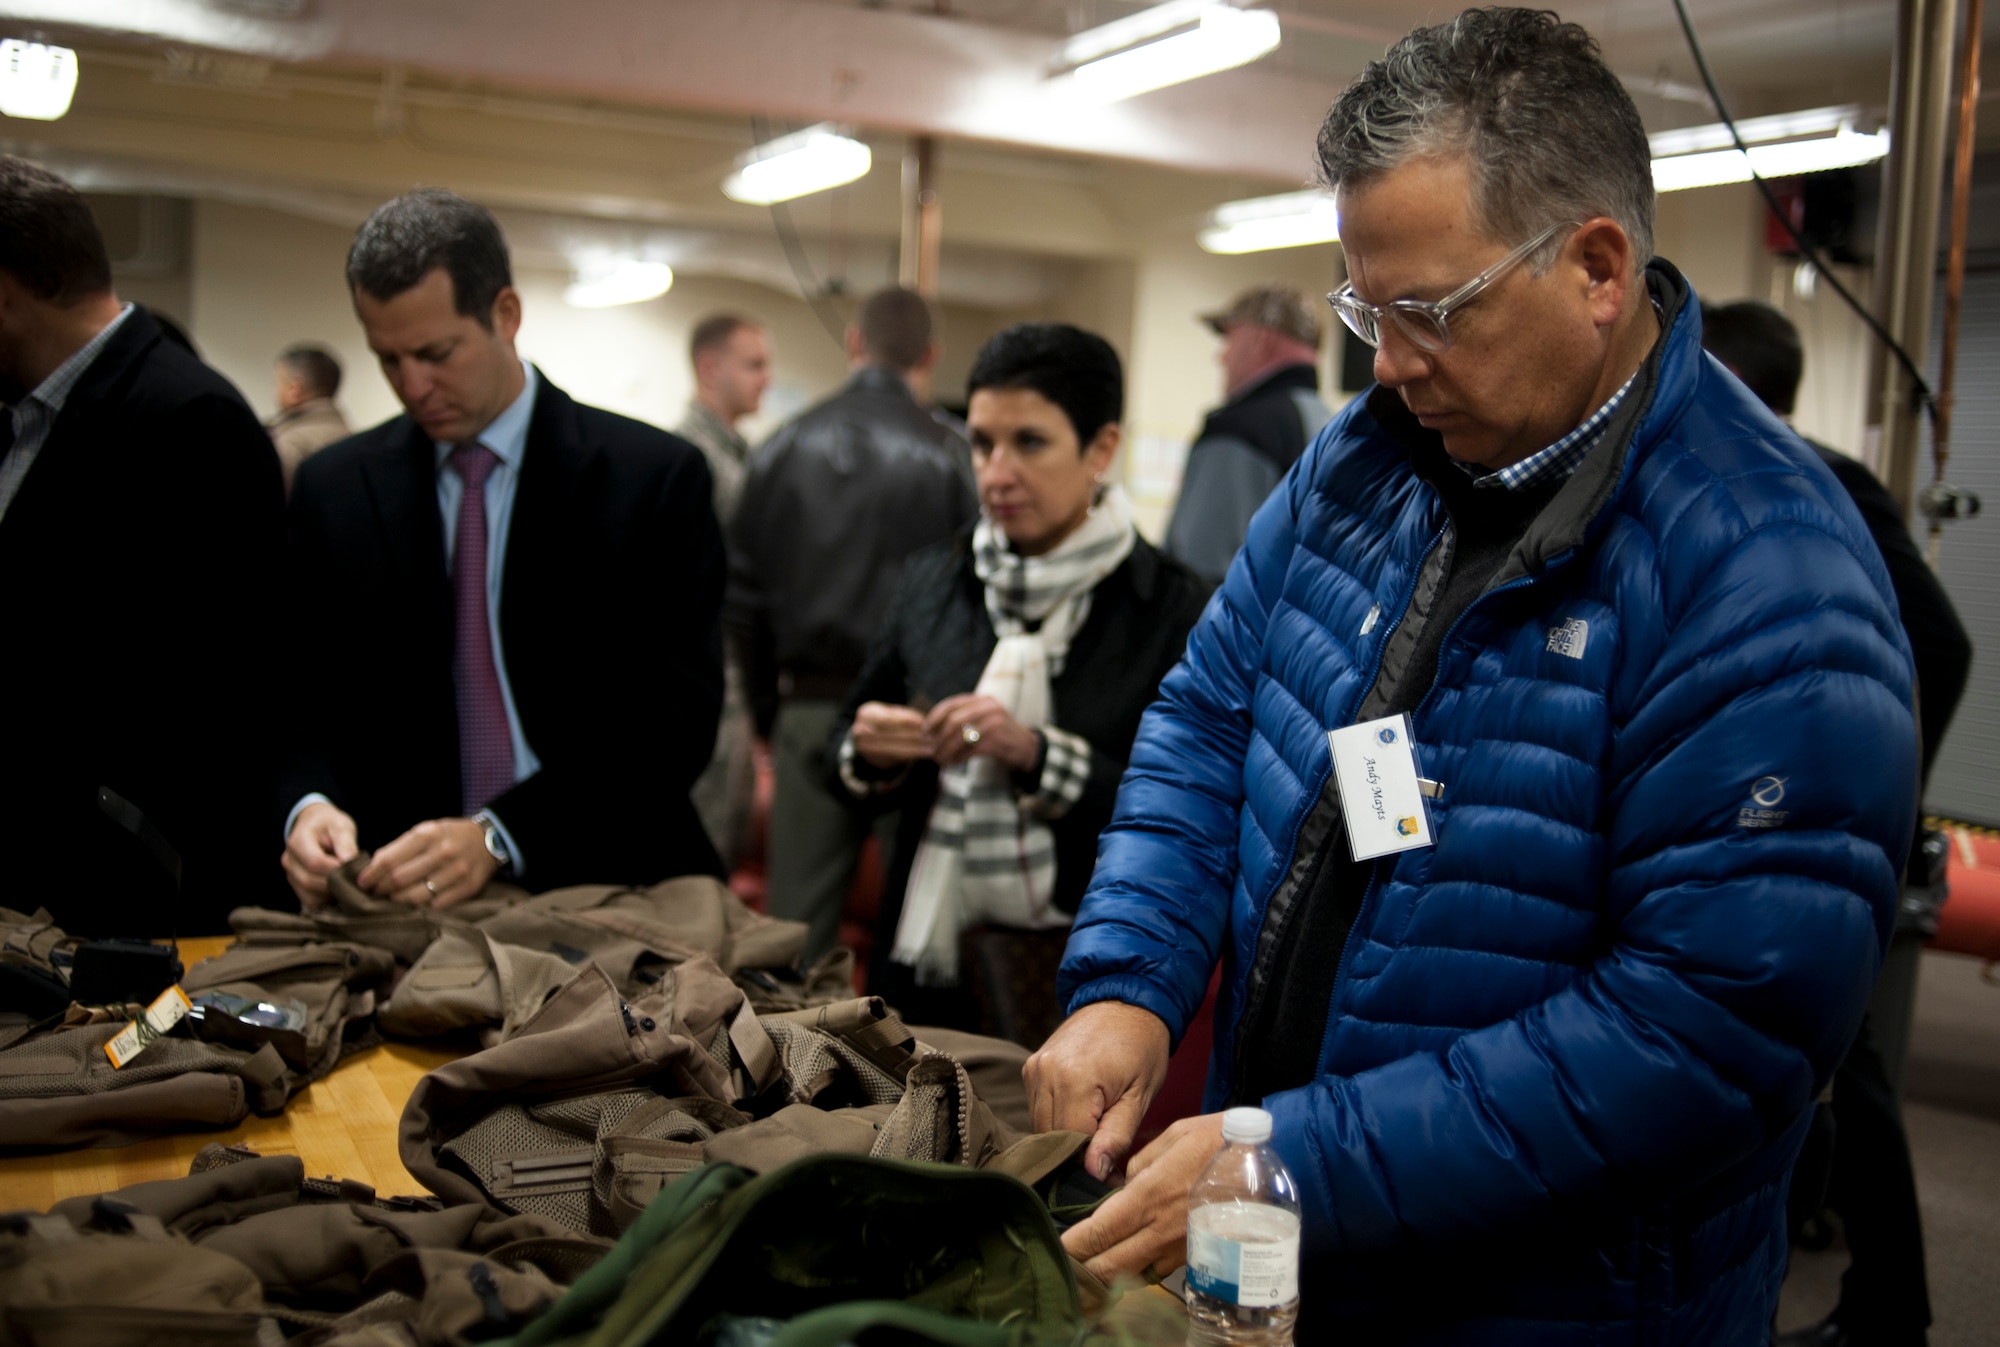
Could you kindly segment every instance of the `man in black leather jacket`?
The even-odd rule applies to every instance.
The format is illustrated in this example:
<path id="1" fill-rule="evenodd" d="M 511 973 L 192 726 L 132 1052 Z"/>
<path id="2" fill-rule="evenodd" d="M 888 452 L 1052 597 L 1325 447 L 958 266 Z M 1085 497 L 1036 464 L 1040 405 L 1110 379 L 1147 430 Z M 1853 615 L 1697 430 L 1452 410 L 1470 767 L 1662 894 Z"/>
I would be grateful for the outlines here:
<path id="1" fill-rule="evenodd" d="M 909 553 L 954 534 L 977 513 L 967 443 L 957 428 L 917 400 L 936 357 L 929 306 L 910 290 L 888 289 L 869 297 L 845 337 L 853 373 L 843 388 L 780 429 L 753 457 L 733 527 L 726 621 L 741 654 L 758 733 L 771 741 L 776 778 L 769 832 L 769 903 L 772 914 L 811 923 L 807 959 L 832 947 L 864 832 L 846 807 L 827 793 L 826 747 L 830 729 L 887 608 Z"/>

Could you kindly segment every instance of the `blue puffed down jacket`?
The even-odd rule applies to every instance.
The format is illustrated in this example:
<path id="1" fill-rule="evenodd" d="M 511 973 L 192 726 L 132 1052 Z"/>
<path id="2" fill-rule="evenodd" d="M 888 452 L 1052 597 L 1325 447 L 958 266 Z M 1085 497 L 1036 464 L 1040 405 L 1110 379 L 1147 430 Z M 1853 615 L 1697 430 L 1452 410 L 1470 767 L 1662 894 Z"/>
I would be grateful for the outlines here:
<path id="1" fill-rule="evenodd" d="M 1501 1344 L 1764 1344 L 1785 1264 L 1784 1193 L 1810 1111 L 1856 1028 L 1887 938 L 1917 798 L 1911 663 L 1882 561 L 1845 493 L 1809 450 L 1699 347 L 1699 305 L 1679 272 L 1656 261 L 1647 274 L 1668 326 L 1595 449 L 1443 640 L 1433 687 L 1410 717 L 1422 771 L 1446 788 L 1432 815 L 1436 845 L 1383 860 L 1345 943 L 1325 1022 L 1287 1026 L 1321 1041 L 1318 1079 L 1260 1101 L 1275 1115 L 1274 1143 L 1299 1181 L 1305 1213 L 1301 1338 Z M 1447 516 L 1409 460 L 1416 422 L 1379 388 L 1333 420 L 1268 501 L 1142 726 L 1061 971 L 1068 1008 L 1113 998 L 1157 1012 L 1178 1040 L 1222 962 L 1208 1107 L 1231 1101 L 1244 1006 L 1271 977 L 1274 936 L 1338 810 L 1326 731 L 1355 721 L 1424 577 Z"/>

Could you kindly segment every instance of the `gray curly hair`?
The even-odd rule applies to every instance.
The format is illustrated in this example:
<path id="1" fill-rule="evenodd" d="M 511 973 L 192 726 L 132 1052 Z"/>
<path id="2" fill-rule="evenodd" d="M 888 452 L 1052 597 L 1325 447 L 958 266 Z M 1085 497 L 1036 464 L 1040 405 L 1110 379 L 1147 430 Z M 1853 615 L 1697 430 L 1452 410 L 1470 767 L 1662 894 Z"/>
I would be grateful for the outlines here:
<path id="1" fill-rule="evenodd" d="M 1337 99 L 1320 129 L 1317 146 L 1321 179 L 1331 189 L 1364 184 L 1414 159 L 1437 154 L 1465 154 L 1472 168 L 1475 216 L 1496 239 L 1522 241 L 1559 222 L 1605 216 L 1617 221 L 1633 243 L 1635 271 L 1652 258 L 1655 198 L 1646 133 L 1629 93 L 1603 63 L 1598 44 L 1585 29 L 1548 11 L 1513 8 L 1469 9 L 1450 22 L 1410 32 L 1363 72 Z M 1532 260 L 1538 273 L 1550 265 L 1563 241 L 1558 237 Z"/>

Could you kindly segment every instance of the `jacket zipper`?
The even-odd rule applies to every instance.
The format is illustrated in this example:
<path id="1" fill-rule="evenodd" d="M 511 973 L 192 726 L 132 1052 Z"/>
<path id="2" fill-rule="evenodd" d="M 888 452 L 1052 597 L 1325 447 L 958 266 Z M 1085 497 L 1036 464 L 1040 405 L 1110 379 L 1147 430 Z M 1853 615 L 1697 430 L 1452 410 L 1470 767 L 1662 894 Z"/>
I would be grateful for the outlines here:
<path id="1" fill-rule="evenodd" d="M 1327 1026 L 1322 1038 L 1319 1065 L 1323 1075 L 1330 1046 L 1336 1008 L 1350 975 L 1351 956 L 1355 933 L 1371 915 L 1377 894 L 1383 883 L 1379 863 L 1371 877 L 1362 902 L 1343 942 L 1334 985 L 1327 1007 Z M 1439 644 L 1439 670 L 1452 640 L 1463 623 L 1481 604 L 1494 595 L 1527 588 L 1536 582 L 1536 575 L 1525 575 L 1478 596 L 1454 620 Z M 1415 726 L 1435 694 L 1439 675 L 1434 673 L 1432 683 L 1410 714 L 1411 736 L 1415 740 Z M 1577 549 L 1573 547 L 1544 563 L 1541 575 L 1548 576 L 1574 559 Z M 1388 640 L 1397 628 L 1391 627 L 1380 643 L 1367 686 L 1372 690 Z M 1629 457 L 1637 429 L 1637 422 L 1618 448 L 1621 459 Z M 1421 580 L 1423 564 L 1427 562 L 1442 536 L 1441 529 L 1426 550 L 1416 574 L 1416 582 Z M 1413 581 L 1397 625 L 1406 617 L 1417 583 Z M 1294 831 L 1292 846 L 1295 856 L 1298 832 L 1302 831 L 1304 819 L 1302 815 L 1300 829 Z M 1320 777 L 1319 790 L 1323 791 L 1325 777 Z M 1670 327 L 1672 319 L 1668 317 L 1662 328 Z M 1433 490 L 1433 507 L 1437 504 Z"/>
<path id="2" fill-rule="evenodd" d="M 1327 1007 L 1327 1024 L 1323 1035 L 1318 1062 L 1319 1074 L 1324 1074 L 1341 993 L 1348 979 L 1355 935 L 1371 915 L 1378 894 L 1383 885 L 1381 858 L 1377 858 L 1364 898 L 1343 942 L 1334 985 Z M 1454 620 L 1439 644 L 1439 661 L 1440 665 L 1454 635 L 1471 613 L 1490 597 L 1529 586 L 1535 581 L 1532 576 L 1524 576 L 1478 596 Z M 1434 695 L 1438 684 L 1438 676 L 1434 674 L 1433 683 L 1410 715 L 1412 741 L 1416 739 L 1415 724 Z"/>
<path id="3" fill-rule="evenodd" d="M 1350 716 L 1374 686 L 1390 639 L 1406 617 L 1429 560 L 1444 538 L 1445 529 L 1440 525 L 1426 547 L 1403 595 L 1396 622 L 1376 629 L 1381 632 L 1361 693 L 1344 709 L 1343 717 Z M 1245 976 L 1245 998 L 1231 1033 L 1232 1059 L 1232 1098 L 1236 1097 L 1243 1084 L 1244 1059 L 1241 1034 L 1254 1017 L 1253 1011 L 1259 1010 L 1268 980 L 1259 980 L 1253 989 L 1251 982 L 1257 977 L 1256 954 L 1253 947 L 1252 965 Z M 1264 901 L 1264 913 L 1268 920 L 1270 899 L 1285 882 L 1285 877 L 1296 863 L 1300 836 L 1318 804 L 1333 768 L 1330 745 L 1325 767 L 1315 777 L 1308 807 L 1293 827 L 1288 847 L 1286 869 Z M 1431 494 L 1430 506 L 1434 509 L 1439 505 L 1434 491 L 1425 484 L 1425 490 Z M 1368 900 L 1365 896 L 1361 910 L 1365 912 Z M 1344 941 L 1342 957 L 1344 962 L 1347 946 Z M 1350 926 L 1348 941 L 1353 937 Z"/>
<path id="4" fill-rule="evenodd" d="M 1379 857 L 1371 861 L 1371 874 L 1361 903 L 1344 937 L 1337 966 L 1336 979 L 1328 1000 L 1322 1038 L 1315 1064 L 1315 1076 L 1324 1075 L 1337 1017 L 1332 1011 L 1338 1002 L 1343 983 L 1347 980 L 1354 947 L 1355 934 L 1371 918 L 1378 893 L 1382 886 L 1382 870 Z"/>

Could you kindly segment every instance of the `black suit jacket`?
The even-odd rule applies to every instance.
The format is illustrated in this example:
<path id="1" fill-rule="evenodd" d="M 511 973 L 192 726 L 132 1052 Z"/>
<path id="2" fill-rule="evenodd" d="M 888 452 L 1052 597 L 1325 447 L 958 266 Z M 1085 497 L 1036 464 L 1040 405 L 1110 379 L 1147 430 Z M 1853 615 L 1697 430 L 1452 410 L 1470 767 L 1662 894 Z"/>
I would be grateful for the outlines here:
<path id="1" fill-rule="evenodd" d="M 1917 680 L 1923 776 L 1926 780 L 1968 681 L 1973 646 L 1941 582 L 1913 538 L 1892 495 L 1864 464 L 1824 445 L 1806 440 L 1851 496 L 1884 559 L 1913 654 Z"/>
<path id="2" fill-rule="evenodd" d="M 269 804 L 276 768 L 280 584 L 284 555 L 282 484 L 272 444 L 236 390 L 135 309 L 74 387 L 0 527 L 0 585 L 5 585 L 5 655 L 0 658 L 0 903 L 22 910 L 46 904 L 68 932 L 89 936 L 222 933 L 230 907 L 269 900 L 283 889 L 274 869 L 281 839 Z M 105 785 L 142 809 L 184 860 L 184 882 L 178 907 L 166 872 L 136 840 L 99 811 L 96 793 Z"/>
<path id="3" fill-rule="evenodd" d="M 522 728 L 542 767 L 490 803 L 523 853 L 523 883 L 536 890 L 587 882 L 642 883 L 721 868 L 687 797 L 714 744 L 723 685 L 719 617 L 726 562 L 707 467 L 698 449 L 652 426 L 576 403 L 543 377 L 535 397 L 503 564 L 499 635 L 505 668 Z M 457 718 L 452 673 L 453 612 L 436 491 L 436 446 L 406 415 L 328 447 L 301 464 L 291 497 L 292 613 L 304 690 L 288 715 L 297 738 L 280 795 L 286 805 L 319 790 L 356 819 L 363 848 L 377 848 L 421 821 L 462 815 Z"/>

